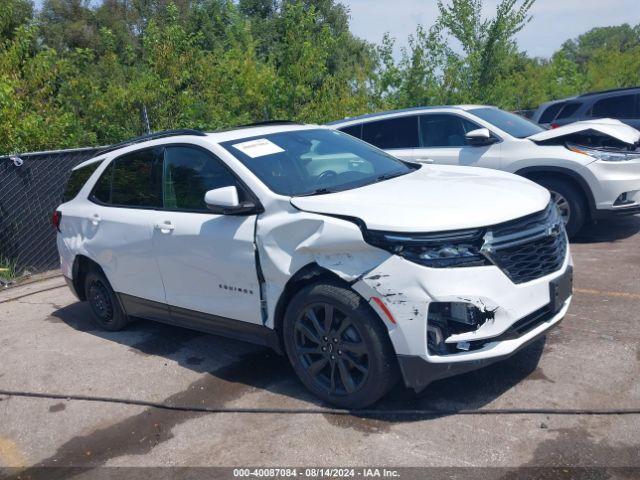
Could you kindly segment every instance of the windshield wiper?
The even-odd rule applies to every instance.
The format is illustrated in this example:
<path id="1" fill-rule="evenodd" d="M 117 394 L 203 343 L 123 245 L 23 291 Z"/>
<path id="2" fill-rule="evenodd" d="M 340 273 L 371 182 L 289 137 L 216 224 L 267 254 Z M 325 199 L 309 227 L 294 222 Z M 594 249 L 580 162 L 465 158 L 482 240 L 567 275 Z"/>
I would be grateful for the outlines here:
<path id="1" fill-rule="evenodd" d="M 401 176 L 409 172 L 395 172 L 393 173 L 388 173 L 380 175 L 377 177 L 377 181 L 382 181 L 390 179 Z"/>
<path id="2" fill-rule="evenodd" d="M 336 193 L 337 190 L 334 190 L 324 187 L 323 188 L 319 188 L 310 192 L 304 194 L 298 195 L 296 196 L 310 196 L 328 194 L 332 193 Z"/>

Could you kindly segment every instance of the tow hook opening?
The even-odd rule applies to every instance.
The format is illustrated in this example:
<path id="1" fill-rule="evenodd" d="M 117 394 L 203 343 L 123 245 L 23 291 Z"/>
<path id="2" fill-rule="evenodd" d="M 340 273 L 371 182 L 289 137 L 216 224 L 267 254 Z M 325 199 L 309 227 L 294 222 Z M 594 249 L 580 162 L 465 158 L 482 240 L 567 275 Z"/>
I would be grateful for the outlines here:
<path id="1" fill-rule="evenodd" d="M 496 309 L 492 310 L 486 308 L 482 309 L 471 303 L 463 302 L 432 302 L 429 306 L 427 321 L 427 345 L 429 353 L 433 355 L 446 355 L 482 348 L 484 342 L 471 342 L 445 343 L 446 339 L 452 335 L 476 331 L 486 322 L 495 318 Z"/>

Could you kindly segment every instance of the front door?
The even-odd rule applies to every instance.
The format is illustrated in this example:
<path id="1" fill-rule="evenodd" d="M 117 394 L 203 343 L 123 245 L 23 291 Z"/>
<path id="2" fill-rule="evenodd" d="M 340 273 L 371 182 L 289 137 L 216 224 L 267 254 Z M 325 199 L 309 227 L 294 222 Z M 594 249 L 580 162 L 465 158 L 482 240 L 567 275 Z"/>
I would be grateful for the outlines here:
<path id="1" fill-rule="evenodd" d="M 163 188 L 164 210 L 155 212 L 153 227 L 153 246 L 165 288 L 167 303 L 174 307 L 254 323 L 261 323 L 260 308 L 260 295 L 254 248 L 255 215 L 235 216 L 214 214 L 208 210 L 204 201 L 205 193 L 209 190 L 232 185 L 238 187 L 241 197 L 243 192 L 236 179 L 222 162 L 211 153 L 203 148 L 191 146 L 166 146 L 163 173 Z M 172 314 L 179 309 L 172 309 Z"/>

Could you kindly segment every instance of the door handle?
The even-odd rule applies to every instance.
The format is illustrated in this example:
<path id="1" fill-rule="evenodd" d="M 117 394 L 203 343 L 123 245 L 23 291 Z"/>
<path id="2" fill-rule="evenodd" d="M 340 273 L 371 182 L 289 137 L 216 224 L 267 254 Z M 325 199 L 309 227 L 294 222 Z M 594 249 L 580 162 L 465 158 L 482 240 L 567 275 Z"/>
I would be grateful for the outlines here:
<path id="1" fill-rule="evenodd" d="M 418 157 L 420 158 L 416 158 L 415 160 L 421 163 L 433 164 L 435 161 L 434 159 L 430 158 Z"/>
<path id="2" fill-rule="evenodd" d="M 95 226 L 96 226 L 100 223 L 101 219 L 101 218 L 98 214 L 94 214 L 91 219 L 91 223 Z"/>
<path id="3" fill-rule="evenodd" d="M 175 226 L 169 221 L 165 221 L 164 223 L 160 224 L 155 224 L 154 227 L 157 231 L 158 230 L 163 233 L 168 233 L 172 232 L 175 228 Z"/>

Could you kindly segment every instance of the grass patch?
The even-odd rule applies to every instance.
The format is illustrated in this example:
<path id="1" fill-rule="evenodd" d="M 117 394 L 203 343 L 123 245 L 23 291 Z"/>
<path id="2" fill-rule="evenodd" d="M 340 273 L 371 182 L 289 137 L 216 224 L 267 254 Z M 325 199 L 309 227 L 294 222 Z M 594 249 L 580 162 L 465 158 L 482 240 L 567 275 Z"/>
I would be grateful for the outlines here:
<path id="1" fill-rule="evenodd" d="M 5 257 L 0 257 L 0 279 L 10 281 L 15 279 L 18 275 L 18 267 L 16 262 Z"/>

